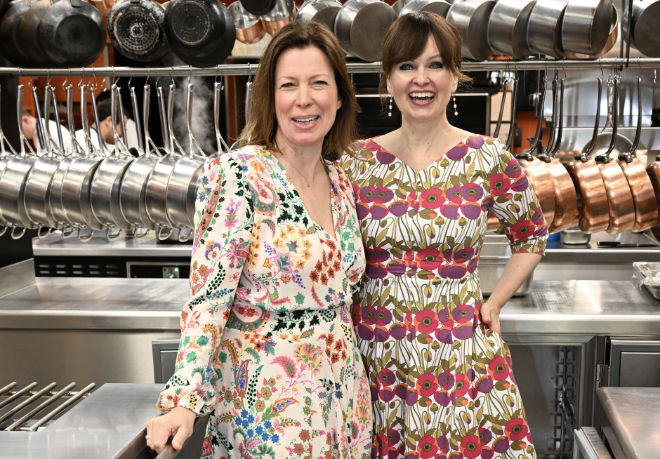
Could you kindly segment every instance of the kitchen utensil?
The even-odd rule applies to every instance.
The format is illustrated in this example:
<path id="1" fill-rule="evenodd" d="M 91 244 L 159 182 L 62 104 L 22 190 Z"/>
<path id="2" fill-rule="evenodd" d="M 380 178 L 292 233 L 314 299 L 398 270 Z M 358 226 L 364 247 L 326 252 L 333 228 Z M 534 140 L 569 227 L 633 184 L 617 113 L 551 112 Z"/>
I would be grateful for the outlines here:
<path id="1" fill-rule="evenodd" d="M 54 64 L 48 57 L 45 52 L 42 41 L 39 36 L 39 26 L 41 21 L 47 10 L 51 5 L 51 0 L 39 0 L 31 3 L 30 8 L 23 14 L 18 27 L 18 36 L 19 42 L 15 45 L 21 47 L 23 52 L 26 56 L 29 64 L 33 66 L 41 66 Z"/>
<path id="2" fill-rule="evenodd" d="M 115 49 L 124 56 L 139 62 L 152 62 L 163 57 L 170 49 L 165 28 L 165 8 L 154 0 L 120 0 L 110 10 L 108 17 L 108 34 Z"/>
<path id="3" fill-rule="evenodd" d="M 631 45 L 643 54 L 649 57 L 660 57 L 660 37 L 657 32 L 660 21 L 660 0 L 632 1 L 632 18 L 625 14 L 623 21 L 623 29 L 624 36 L 630 36 L 631 40 Z"/>
<path id="4" fill-rule="evenodd" d="M 333 0 L 306 0 L 297 11 L 295 18 L 294 20 L 307 23 L 314 22 L 318 22 L 327 26 L 330 30 L 334 30 L 334 23 L 337 15 L 342 5 L 339 1 Z"/>
<path id="5" fill-rule="evenodd" d="M 221 154 L 230 150 L 221 133 L 219 124 L 220 120 L 220 105 L 221 99 L 222 83 L 218 82 L 214 82 L 214 127 L 216 139 L 217 149 L 217 153 Z"/>
<path id="6" fill-rule="evenodd" d="M 171 49 L 187 64 L 199 67 L 208 67 L 222 63 L 230 54 L 235 42 L 236 34 L 233 19 L 224 4 L 216 0 L 171 0 L 166 8 L 165 17 L 165 27 Z"/>
<path id="7" fill-rule="evenodd" d="M 106 28 L 105 23 L 101 14 L 94 6 L 83 0 L 58 0 L 48 7 L 39 23 L 38 38 L 49 61 L 58 65 L 64 65 L 87 66 L 94 62 L 103 50 L 105 43 Z"/>
<path id="8" fill-rule="evenodd" d="M 262 18 L 266 32 L 274 36 L 282 27 L 290 22 L 291 14 L 288 0 L 276 0 L 275 4 L 271 10 L 263 15 Z"/>
<path id="9" fill-rule="evenodd" d="M 658 205 L 656 200 L 653 186 L 647 173 L 644 165 L 635 155 L 640 140 L 642 123 L 642 110 L 641 77 L 637 77 L 637 99 L 638 111 L 636 131 L 630 150 L 619 153 L 619 164 L 626 178 L 633 197 L 635 212 L 635 220 L 632 229 L 635 232 L 639 232 L 649 228 L 653 227 L 658 219 Z"/>
<path id="10" fill-rule="evenodd" d="M 246 10 L 254 15 L 259 16 L 265 14 L 273 8 L 275 4 L 276 0 L 240 0 L 241 4 Z"/>
<path id="11" fill-rule="evenodd" d="M 445 18 L 451 5 L 448 1 L 442 0 L 411 0 L 405 3 L 397 14 L 399 17 L 406 14 L 417 11 L 419 12 L 424 11 L 437 14 Z"/>
<path id="12" fill-rule="evenodd" d="M 617 141 L 620 145 L 624 141 L 618 140 L 622 136 L 617 132 L 618 120 L 618 78 L 615 77 L 612 82 L 613 88 L 611 111 L 612 131 L 609 145 L 606 151 L 596 156 L 596 161 L 600 162 L 599 167 L 609 202 L 609 225 L 607 231 L 611 233 L 616 233 L 632 228 L 635 221 L 635 209 L 632 194 L 624 173 L 616 161 L 610 162 L 612 156 L 617 157 L 623 150 L 617 149 Z"/>
<path id="13" fill-rule="evenodd" d="M 487 37 L 488 26 L 490 15 L 496 3 L 494 0 L 466 0 L 454 2 L 448 10 L 446 19 L 457 28 L 462 40 L 462 53 L 464 58 L 476 60 L 485 60 L 489 58 L 493 55 L 493 50 L 490 48 Z"/>
<path id="14" fill-rule="evenodd" d="M 371 62 L 376 61 L 380 58 L 380 45 L 388 28 L 396 18 L 394 11 L 388 4 L 378 0 L 347 0 L 340 9 L 335 20 L 334 31 L 343 49 L 347 52 L 363 60 Z"/>
<path id="15" fill-rule="evenodd" d="M 531 11 L 535 4 L 535 0 L 498 0 L 491 13 L 488 21 L 487 36 L 489 46 L 494 52 L 520 59 L 528 57 L 532 52 L 527 43 L 527 30 L 528 22 Z"/>
<path id="16" fill-rule="evenodd" d="M 596 55 L 604 48 L 612 26 L 616 18 L 616 11 L 611 0 L 581 0 L 579 1 L 569 1 L 566 6 L 562 20 L 561 33 L 562 48 L 564 52 L 582 53 L 589 55 Z"/>
<path id="17" fill-rule="evenodd" d="M 229 5 L 228 9 L 233 19 L 236 31 L 236 39 L 242 43 L 251 44 L 258 42 L 262 39 L 266 32 L 263 22 L 260 17 L 253 14 L 245 9 L 240 1 L 235 1 Z"/>
<path id="18" fill-rule="evenodd" d="M 562 35 L 561 30 L 563 17 L 567 4 L 567 0 L 543 0 L 535 3 L 530 13 L 527 28 L 527 42 L 530 49 L 535 53 L 545 54 L 552 57 L 561 58 L 564 56 L 561 40 Z"/>
<path id="19" fill-rule="evenodd" d="M 9 5 L 3 16 L 0 17 L 0 50 L 6 58 L 16 65 L 24 66 L 28 64 L 30 58 L 24 52 L 19 35 L 19 26 L 23 16 L 31 6 L 28 0 L 12 0 Z"/>

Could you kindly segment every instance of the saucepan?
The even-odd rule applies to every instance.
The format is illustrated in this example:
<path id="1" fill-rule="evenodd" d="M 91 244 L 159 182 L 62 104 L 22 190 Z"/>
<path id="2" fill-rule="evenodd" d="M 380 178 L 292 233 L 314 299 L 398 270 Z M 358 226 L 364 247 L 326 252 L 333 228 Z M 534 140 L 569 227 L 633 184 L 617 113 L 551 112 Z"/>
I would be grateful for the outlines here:
<path id="1" fill-rule="evenodd" d="M 528 22 L 531 11 L 535 4 L 535 0 L 498 0 L 493 9 L 490 15 L 487 32 L 488 43 L 491 49 L 496 52 L 519 59 L 523 59 L 532 54 L 527 42 L 527 30 Z"/>
<path id="2" fill-rule="evenodd" d="M 236 31 L 236 39 L 242 43 L 251 44 L 258 42 L 262 39 L 266 32 L 263 22 L 260 17 L 253 14 L 246 10 L 242 5 L 240 1 L 234 1 L 228 8 L 233 19 Z"/>
<path id="3" fill-rule="evenodd" d="M 7 138 L 4 133 L 2 126 L 1 115 L 0 118 L 0 180 L 2 180 L 3 174 L 8 162 L 11 158 L 10 151 L 15 157 L 16 152 Z M 0 236 L 4 235 L 7 229 L 8 222 L 2 218 L 2 207 L 0 204 Z M 9 148 L 9 151 L 6 150 L 5 145 Z M 1 86 L 0 88 L 0 94 L 1 92 Z"/>
<path id="4" fill-rule="evenodd" d="M 543 0 L 535 3 L 530 13 L 527 28 L 527 42 L 531 50 L 536 53 L 545 54 L 552 57 L 560 58 L 564 57 L 564 53 L 561 41 L 562 35 L 561 30 L 563 17 L 566 9 L 567 4 L 567 0 Z"/>
<path id="5" fill-rule="evenodd" d="M 334 31 L 343 49 L 348 53 L 368 62 L 377 61 L 380 57 L 380 45 L 389 26 L 394 22 L 396 15 L 391 6 L 379 0 L 347 0 L 340 9 L 335 20 Z"/>
<path id="6" fill-rule="evenodd" d="M 464 57 L 475 60 L 485 60 L 489 58 L 493 55 L 493 50 L 490 48 L 487 37 L 488 26 L 490 15 L 496 3 L 494 0 L 465 0 L 454 2 L 451 6 L 447 13 L 447 20 L 456 27 L 462 39 L 462 52 Z"/>
<path id="7" fill-rule="evenodd" d="M 276 0 L 274 7 L 268 12 L 262 16 L 262 17 L 267 34 L 274 35 L 283 27 L 291 21 L 291 19 L 295 14 L 295 7 L 292 1 L 288 0 Z"/>
<path id="8" fill-rule="evenodd" d="M 437 14 L 445 18 L 451 5 L 448 1 L 442 0 L 410 0 L 403 5 L 397 14 L 399 17 L 409 13 L 417 11 L 421 12 L 424 11 Z"/>
<path id="9" fill-rule="evenodd" d="M 276 0 L 240 0 L 241 4 L 246 10 L 254 15 L 259 16 L 264 15 L 274 7 Z"/>
<path id="10" fill-rule="evenodd" d="M 562 20 L 561 33 L 561 40 L 562 48 L 565 53 L 581 53 L 590 56 L 598 55 L 604 49 L 613 26 L 617 17 L 616 9 L 610 0 L 582 0 L 578 1 L 570 1 L 566 6 Z"/>
<path id="11" fill-rule="evenodd" d="M 632 230 L 638 232 L 653 227 L 658 219 L 658 206 L 655 197 L 654 189 L 644 165 L 635 155 L 641 136 L 642 112 L 641 77 L 637 77 L 637 96 L 638 113 L 635 137 L 629 150 L 622 152 L 619 156 L 619 164 L 626 178 L 633 197 L 635 212 L 635 218 Z"/>
<path id="12" fill-rule="evenodd" d="M 296 14 L 295 20 L 306 23 L 315 22 L 321 23 L 327 26 L 330 30 L 334 30 L 334 23 L 337 15 L 342 5 L 339 1 L 333 0 L 307 0 L 301 5 Z"/>
<path id="13" fill-rule="evenodd" d="M 649 57 L 660 57 L 660 36 L 658 33 L 658 26 L 660 23 L 660 0 L 645 0 L 632 2 L 633 11 L 630 19 L 626 13 L 624 17 L 623 25 L 624 37 L 630 33 L 631 41 L 631 45 L 645 55 Z"/>

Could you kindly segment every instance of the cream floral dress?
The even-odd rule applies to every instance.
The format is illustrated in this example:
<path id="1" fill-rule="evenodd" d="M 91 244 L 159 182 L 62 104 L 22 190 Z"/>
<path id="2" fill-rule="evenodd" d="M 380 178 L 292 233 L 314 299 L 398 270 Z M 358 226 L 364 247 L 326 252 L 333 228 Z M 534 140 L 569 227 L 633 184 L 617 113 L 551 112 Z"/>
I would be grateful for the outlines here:
<path id="1" fill-rule="evenodd" d="M 190 280 L 192 295 L 181 315 L 181 338 L 175 371 L 161 394 L 157 406 L 164 411 L 181 405 L 201 414 L 211 413 L 202 458 L 368 458 L 372 443 L 372 423 L 369 386 L 357 346 L 350 315 L 351 296 L 365 269 L 365 257 L 359 232 L 352 189 L 344 173 L 333 163 L 325 163 L 331 182 L 332 209 L 336 238 L 311 220 L 297 191 L 286 177 L 285 170 L 272 153 L 260 147 L 250 146 L 212 159 L 204 171 L 197 196 L 196 229 Z"/>

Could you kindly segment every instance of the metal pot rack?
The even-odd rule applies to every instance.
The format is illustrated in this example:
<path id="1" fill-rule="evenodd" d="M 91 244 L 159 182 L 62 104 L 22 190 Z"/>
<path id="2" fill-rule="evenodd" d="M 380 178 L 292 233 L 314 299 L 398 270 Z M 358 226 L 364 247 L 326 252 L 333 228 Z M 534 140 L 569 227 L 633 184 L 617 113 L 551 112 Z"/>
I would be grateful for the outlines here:
<path id="1" fill-rule="evenodd" d="M 38 68 L 0 67 L 0 75 L 29 76 L 71 76 L 75 75 L 93 77 L 129 77 L 133 76 L 154 77 L 215 76 L 234 75 L 252 75 L 257 71 L 258 64 L 226 64 L 205 68 L 186 66 L 162 67 L 90 67 L 68 68 Z M 595 60 L 566 60 L 532 59 L 522 61 L 506 60 L 499 60 L 476 62 L 466 61 L 462 62 L 462 70 L 467 72 L 476 71 L 505 71 L 591 69 L 599 68 L 604 70 L 629 68 L 636 69 L 655 69 L 660 68 L 660 58 L 638 58 L 634 59 L 620 58 L 602 58 Z M 349 73 L 379 73 L 381 69 L 380 62 L 364 63 L 349 62 L 347 65 Z"/>

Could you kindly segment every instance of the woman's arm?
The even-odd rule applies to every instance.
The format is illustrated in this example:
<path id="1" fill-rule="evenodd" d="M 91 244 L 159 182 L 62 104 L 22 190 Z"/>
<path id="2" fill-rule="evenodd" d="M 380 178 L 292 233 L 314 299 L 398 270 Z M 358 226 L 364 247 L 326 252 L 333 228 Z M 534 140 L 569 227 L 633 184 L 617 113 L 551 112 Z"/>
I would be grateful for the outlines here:
<path id="1" fill-rule="evenodd" d="M 537 264 L 539 263 L 542 257 L 540 254 L 532 253 L 518 252 L 511 256 L 506 265 L 504 271 L 495 288 L 487 300 L 482 304 L 481 311 L 481 316 L 482 320 L 490 329 L 499 334 L 501 330 L 499 317 L 500 311 L 506 302 L 511 298 L 513 294 L 520 286 L 532 273 Z"/>

